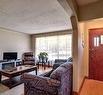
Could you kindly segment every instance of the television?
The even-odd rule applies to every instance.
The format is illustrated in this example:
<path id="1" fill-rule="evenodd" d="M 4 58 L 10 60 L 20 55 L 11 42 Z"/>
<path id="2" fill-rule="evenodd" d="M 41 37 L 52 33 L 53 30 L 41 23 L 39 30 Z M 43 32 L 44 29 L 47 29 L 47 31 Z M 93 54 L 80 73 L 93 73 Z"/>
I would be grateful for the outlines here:
<path id="1" fill-rule="evenodd" d="M 16 60 L 17 58 L 17 52 L 4 52 L 3 55 L 3 60 Z"/>

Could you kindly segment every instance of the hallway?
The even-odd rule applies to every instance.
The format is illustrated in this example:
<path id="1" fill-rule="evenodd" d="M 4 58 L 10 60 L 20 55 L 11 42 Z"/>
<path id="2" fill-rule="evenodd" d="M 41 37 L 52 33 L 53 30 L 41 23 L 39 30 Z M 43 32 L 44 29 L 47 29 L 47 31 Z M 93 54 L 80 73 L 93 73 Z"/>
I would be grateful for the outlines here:
<path id="1" fill-rule="evenodd" d="M 85 79 L 83 86 L 81 90 L 80 95 L 103 95 L 103 82 L 101 81 L 93 80 L 89 79 Z"/>

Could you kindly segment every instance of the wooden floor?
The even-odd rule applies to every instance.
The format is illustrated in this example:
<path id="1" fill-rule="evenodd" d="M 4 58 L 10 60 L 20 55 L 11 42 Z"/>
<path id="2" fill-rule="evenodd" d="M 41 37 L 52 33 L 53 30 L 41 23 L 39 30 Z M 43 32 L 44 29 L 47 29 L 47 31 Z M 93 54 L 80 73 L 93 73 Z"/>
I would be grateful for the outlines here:
<path id="1" fill-rule="evenodd" d="M 83 86 L 81 90 L 80 95 L 103 95 L 103 82 L 101 81 L 92 80 L 88 79 L 85 79 Z"/>

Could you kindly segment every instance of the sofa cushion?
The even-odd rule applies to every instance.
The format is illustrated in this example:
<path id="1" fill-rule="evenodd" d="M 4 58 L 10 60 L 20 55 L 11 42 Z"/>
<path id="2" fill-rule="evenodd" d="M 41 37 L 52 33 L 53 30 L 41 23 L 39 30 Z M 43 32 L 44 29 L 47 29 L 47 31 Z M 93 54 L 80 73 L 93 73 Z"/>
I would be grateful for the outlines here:
<path id="1" fill-rule="evenodd" d="M 72 62 L 71 62 L 66 62 L 63 64 L 59 66 L 66 68 L 67 69 L 69 69 L 71 63 L 72 65 Z"/>
<path id="2" fill-rule="evenodd" d="M 38 75 L 41 76 L 46 77 L 50 77 L 50 76 L 53 71 L 52 69 L 51 71 L 43 73 L 44 74 Z"/>
<path id="3" fill-rule="evenodd" d="M 65 63 L 61 65 L 55 70 L 51 73 L 50 78 L 59 80 L 60 82 L 61 80 L 61 78 L 63 74 L 67 71 L 69 67 L 68 68 L 69 64 L 70 63 L 65 62 L 67 63 Z"/>
<path id="4" fill-rule="evenodd" d="M 53 68 L 52 66 L 53 70 L 54 70 L 59 67 L 62 63 L 57 63 L 53 64 Z"/>
<path id="5" fill-rule="evenodd" d="M 58 63 L 62 64 L 68 61 L 66 60 L 68 59 L 55 59 L 55 63 Z"/>

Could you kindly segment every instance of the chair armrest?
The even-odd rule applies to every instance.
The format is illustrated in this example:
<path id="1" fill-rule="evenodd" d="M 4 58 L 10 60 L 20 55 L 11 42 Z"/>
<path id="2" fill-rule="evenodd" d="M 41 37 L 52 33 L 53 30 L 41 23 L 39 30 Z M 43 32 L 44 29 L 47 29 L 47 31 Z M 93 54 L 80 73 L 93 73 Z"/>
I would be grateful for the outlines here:
<path id="1" fill-rule="evenodd" d="M 28 84 L 29 86 L 34 88 L 37 89 L 44 91 L 51 92 L 52 93 L 53 91 L 53 93 L 56 92 L 57 92 L 57 87 L 61 86 L 60 85 L 60 81 L 48 78 L 48 77 L 37 76 L 35 75 L 25 74 L 21 76 L 21 80 L 25 83 L 23 84 Z"/>

